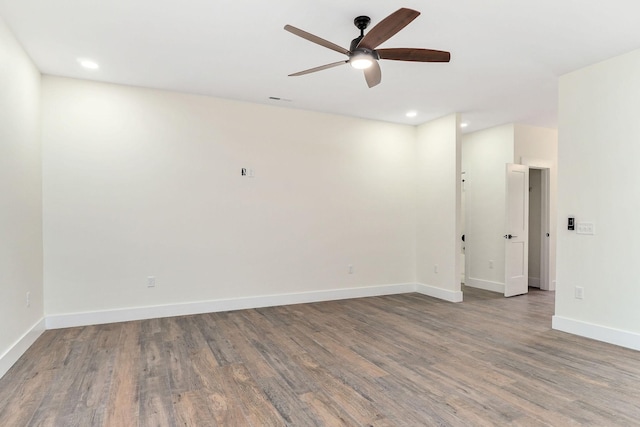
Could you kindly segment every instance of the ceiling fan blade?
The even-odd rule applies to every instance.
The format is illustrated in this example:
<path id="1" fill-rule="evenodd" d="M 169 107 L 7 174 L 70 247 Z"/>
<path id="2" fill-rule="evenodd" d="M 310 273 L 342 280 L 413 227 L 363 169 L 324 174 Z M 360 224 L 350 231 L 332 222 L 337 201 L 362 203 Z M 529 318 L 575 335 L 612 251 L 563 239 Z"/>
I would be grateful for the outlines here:
<path id="1" fill-rule="evenodd" d="M 381 59 L 422 62 L 449 62 L 451 57 L 450 53 L 451 52 L 427 49 L 403 48 L 393 48 L 389 49 L 378 49 L 376 51 Z"/>
<path id="2" fill-rule="evenodd" d="M 284 29 L 300 37 L 322 46 L 333 50 L 346 55 L 349 55 L 350 53 L 347 49 L 314 35 L 298 28 L 294 27 L 290 25 L 285 25 Z"/>
<path id="3" fill-rule="evenodd" d="M 295 73 L 288 75 L 291 76 L 298 76 L 307 74 L 327 69 L 335 67 L 341 65 L 345 64 L 349 61 L 347 60 L 343 61 L 340 61 L 316 67 Z"/>
<path id="4" fill-rule="evenodd" d="M 359 43 L 358 48 L 365 48 L 370 50 L 374 50 L 378 46 L 393 36 L 420 15 L 420 12 L 411 9 L 401 8 L 384 19 L 370 30 Z"/>
<path id="5" fill-rule="evenodd" d="M 378 61 L 373 61 L 371 67 L 364 69 L 364 73 L 367 85 L 371 88 L 377 85 L 381 82 L 381 70 Z"/>

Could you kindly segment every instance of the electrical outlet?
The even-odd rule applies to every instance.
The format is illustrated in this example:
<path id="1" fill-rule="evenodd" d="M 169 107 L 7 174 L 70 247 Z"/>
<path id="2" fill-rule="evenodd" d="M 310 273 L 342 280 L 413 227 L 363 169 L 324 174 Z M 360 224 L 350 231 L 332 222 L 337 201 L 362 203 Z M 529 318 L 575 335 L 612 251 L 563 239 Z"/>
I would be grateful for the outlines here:
<path id="1" fill-rule="evenodd" d="M 489 260 L 489 268 L 492 269 L 494 268 L 494 262 L 493 260 Z"/>
<path id="2" fill-rule="evenodd" d="M 155 276 L 148 276 L 147 279 L 147 287 L 151 288 L 156 286 L 156 281 Z"/>
<path id="3" fill-rule="evenodd" d="M 578 299 L 583 299 L 584 297 L 584 288 L 582 287 L 576 286 L 575 289 L 575 298 Z"/>
<path id="4" fill-rule="evenodd" d="M 434 265 L 434 273 L 435 273 L 437 274 L 439 270 L 438 265 Z"/>
<path id="5" fill-rule="evenodd" d="M 354 268 L 352 264 L 349 264 L 348 267 L 348 274 L 353 274 L 354 272 Z"/>
<path id="6" fill-rule="evenodd" d="M 31 302 L 30 297 L 31 296 L 30 292 L 26 292 L 26 307 L 30 307 Z"/>

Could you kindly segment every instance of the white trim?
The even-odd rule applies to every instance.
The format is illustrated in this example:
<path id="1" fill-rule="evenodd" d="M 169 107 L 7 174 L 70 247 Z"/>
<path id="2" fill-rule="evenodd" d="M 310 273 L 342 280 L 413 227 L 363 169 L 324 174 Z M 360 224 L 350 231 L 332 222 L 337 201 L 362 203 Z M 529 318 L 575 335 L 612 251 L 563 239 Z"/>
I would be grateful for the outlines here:
<path id="1" fill-rule="evenodd" d="M 541 279 L 539 288 L 543 290 L 550 290 L 551 272 L 550 266 L 551 264 L 550 250 L 551 246 L 551 240 L 556 238 L 550 236 L 551 230 L 551 168 L 541 169 L 542 175 L 542 190 L 541 199 L 542 203 L 541 222 L 541 228 L 543 233 L 541 237 L 540 268 L 540 273 Z"/>
<path id="2" fill-rule="evenodd" d="M 99 311 L 51 315 L 46 317 L 46 329 L 52 329 L 129 321 L 226 311 L 266 307 L 336 300 L 398 294 L 416 292 L 416 284 L 397 284 L 317 291 L 226 299 L 153 306 L 116 309 Z"/>
<path id="3" fill-rule="evenodd" d="M 551 169 L 553 166 L 553 162 L 549 160 L 545 159 L 534 158 L 522 156 L 521 155 L 520 164 L 539 169 Z"/>
<path id="4" fill-rule="evenodd" d="M 481 289 L 499 293 L 504 294 L 505 290 L 505 286 L 504 283 L 495 282 L 478 279 L 473 278 L 469 277 L 465 283 L 465 286 L 467 286 Z"/>
<path id="5" fill-rule="evenodd" d="M 441 288 L 423 284 L 416 284 L 415 291 L 421 294 L 436 298 L 450 302 L 458 303 L 463 301 L 463 295 L 462 291 L 453 291 Z"/>
<path id="6" fill-rule="evenodd" d="M 45 319 L 42 318 L 21 336 L 5 353 L 0 356 L 0 378 L 6 374 L 9 370 L 27 350 L 45 330 Z"/>
<path id="7" fill-rule="evenodd" d="M 551 239 L 555 239 L 555 236 L 547 237 L 545 233 L 551 233 L 551 211 L 551 171 L 553 168 L 553 162 L 549 160 L 545 159 L 532 158 L 523 156 L 520 163 L 534 169 L 538 169 L 542 171 L 542 192 L 541 196 L 542 204 L 542 208 L 541 217 L 542 221 L 541 226 L 543 233 L 543 237 L 541 242 L 540 265 L 540 289 L 552 291 L 556 288 L 551 285 L 550 254 Z"/>
<path id="8" fill-rule="evenodd" d="M 640 351 L 640 334 L 633 332 L 603 326 L 559 316 L 552 316 L 552 328 L 561 331 L 588 338 L 631 349 Z"/>

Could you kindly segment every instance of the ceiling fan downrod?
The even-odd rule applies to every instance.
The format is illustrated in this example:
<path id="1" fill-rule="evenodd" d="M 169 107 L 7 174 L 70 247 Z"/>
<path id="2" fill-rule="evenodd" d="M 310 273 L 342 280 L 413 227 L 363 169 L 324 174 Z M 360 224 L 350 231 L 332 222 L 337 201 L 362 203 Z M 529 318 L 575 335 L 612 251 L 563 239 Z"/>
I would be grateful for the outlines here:
<path id="1" fill-rule="evenodd" d="M 350 52 L 354 52 L 360 42 L 364 37 L 364 30 L 367 28 L 371 21 L 370 17 L 366 16 L 359 16 L 354 19 L 354 24 L 360 31 L 360 36 L 352 40 L 350 47 Z"/>

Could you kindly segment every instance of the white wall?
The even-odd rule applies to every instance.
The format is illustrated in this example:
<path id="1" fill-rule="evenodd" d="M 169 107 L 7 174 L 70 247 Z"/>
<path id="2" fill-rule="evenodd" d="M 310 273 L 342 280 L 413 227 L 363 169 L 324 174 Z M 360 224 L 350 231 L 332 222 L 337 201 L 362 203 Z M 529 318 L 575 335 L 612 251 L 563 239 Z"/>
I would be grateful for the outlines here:
<path id="1" fill-rule="evenodd" d="M 416 169 L 417 184 L 416 203 L 417 208 L 416 225 L 417 281 L 424 286 L 440 290 L 442 298 L 452 301 L 462 301 L 460 278 L 460 253 L 461 249 L 460 200 L 461 146 L 458 115 L 454 114 L 419 126 L 417 130 Z"/>
<path id="2" fill-rule="evenodd" d="M 640 182 L 637 164 L 640 157 L 640 121 L 638 117 L 640 106 L 640 49 L 630 53 L 563 76 L 560 80 L 558 210 L 559 231 L 555 328 L 630 347 L 640 349 L 640 286 L 632 267 L 637 264 L 640 251 L 640 223 L 638 219 L 640 200 L 635 194 Z M 574 215 L 577 222 L 594 222 L 596 233 L 592 236 L 568 231 L 564 225 L 569 215 Z M 575 299 L 575 286 L 584 287 L 584 299 Z"/>
<path id="3" fill-rule="evenodd" d="M 506 192 L 505 183 L 505 163 L 513 163 L 514 155 L 514 125 L 506 125 L 464 135 L 462 147 L 462 169 L 465 173 L 465 203 L 466 207 L 465 248 L 466 285 L 504 293 L 505 269 L 504 261 L 505 255 L 504 241 Z"/>
<path id="4" fill-rule="evenodd" d="M 558 168 L 558 130 L 517 124 L 514 129 L 515 134 L 514 162 L 524 164 L 543 166 L 549 168 L 549 210 L 550 214 L 549 223 L 549 282 L 550 290 L 554 290 L 556 278 L 557 240 L 557 232 Z"/>
<path id="5" fill-rule="evenodd" d="M 46 315 L 53 315 L 234 298 L 415 282 L 415 173 L 415 127 L 406 126 L 166 92 L 46 76 L 43 80 L 44 101 L 43 110 L 44 235 Z M 242 167 L 254 169 L 255 178 L 240 177 Z M 156 276 L 156 288 L 146 288 L 146 276 Z M 348 264 L 353 264 L 355 274 L 348 274 Z"/>
<path id="6" fill-rule="evenodd" d="M 0 325 L 0 377 L 4 374 L 42 330 L 43 304 L 42 273 L 41 160 L 40 133 L 40 74 L 0 18 Z M 26 293 L 30 292 L 30 307 L 26 306 Z"/>

